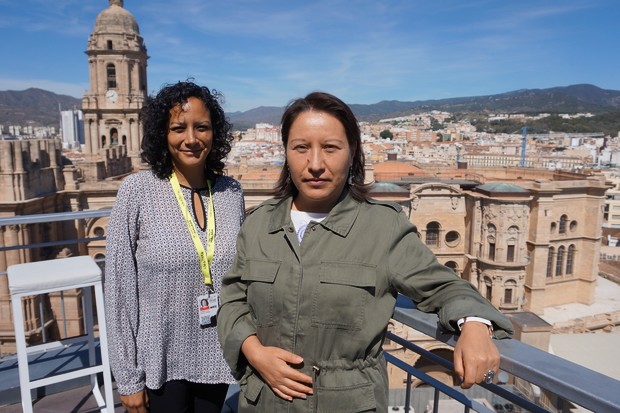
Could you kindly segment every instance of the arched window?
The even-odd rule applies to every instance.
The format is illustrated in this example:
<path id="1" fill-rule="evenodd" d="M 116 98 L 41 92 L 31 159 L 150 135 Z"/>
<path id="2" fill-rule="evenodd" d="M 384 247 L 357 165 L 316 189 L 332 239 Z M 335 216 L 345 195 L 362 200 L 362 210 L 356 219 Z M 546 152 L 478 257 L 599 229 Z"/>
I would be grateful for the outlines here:
<path id="1" fill-rule="evenodd" d="M 556 261 L 555 276 L 559 276 L 563 275 L 563 264 L 565 248 L 564 246 L 560 246 L 558 249 L 557 254 Z"/>
<path id="2" fill-rule="evenodd" d="M 433 246 L 438 246 L 439 244 L 439 234 L 440 226 L 438 222 L 432 222 L 428 223 L 426 227 L 426 245 Z"/>
<path id="3" fill-rule="evenodd" d="M 119 145 L 118 144 L 118 130 L 115 128 L 111 128 L 110 133 L 111 140 L 110 145 L 113 146 Z"/>
<path id="4" fill-rule="evenodd" d="M 116 80 L 116 70 L 114 64 L 110 63 L 111 64 L 108 64 L 106 68 L 107 78 L 107 83 L 108 89 L 116 89 L 117 85 Z"/>
<path id="5" fill-rule="evenodd" d="M 566 229 L 568 219 L 567 215 L 563 215 L 560 217 L 559 228 L 559 233 L 566 233 Z"/>
<path id="6" fill-rule="evenodd" d="M 573 273 L 574 260 L 575 250 L 575 245 L 571 244 L 568 249 L 566 261 L 566 275 L 574 274 Z"/>
<path id="7" fill-rule="evenodd" d="M 557 226 L 556 222 L 552 222 L 550 225 L 550 231 L 552 234 L 556 232 Z"/>
<path id="8" fill-rule="evenodd" d="M 449 268 L 453 270 L 456 273 L 454 274 L 458 274 L 458 264 L 454 261 L 447 261 L 444 265 Z"/>
<path id="9" fill-rule="evenodd" d="M 555 249 L 551 246 L 548 251 L 547 265 L 547 269 L 546 274 L 547 278 L 551 278 L 553 274 L 553 260 L 555 253 Z"/>
<path id="10" fill-rule="evenodd" d="M 572 233 L 573 232 L 577 230 L 577 221 L 574 220 L 570 222 L 569 227 L 569 229 Z"/>

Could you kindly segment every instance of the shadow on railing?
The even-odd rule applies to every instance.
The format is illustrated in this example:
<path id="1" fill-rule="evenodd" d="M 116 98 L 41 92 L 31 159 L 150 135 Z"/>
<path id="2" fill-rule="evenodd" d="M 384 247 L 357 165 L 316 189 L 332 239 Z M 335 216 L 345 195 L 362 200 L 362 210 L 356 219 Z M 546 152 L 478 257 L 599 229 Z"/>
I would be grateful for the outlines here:
<path id="1" fill-rule="evenodd" d="M 520 380 L 530 384 L 536 397 L 528 397 L 519 393 L 514 386 L 480 384 L 482 388 L 515 407 L 515 411 L 539 413 L 558 412 L 568 412 L 572 403 L 596 413 L 620 412 L 620 381 L 588 369 L 513 339 L 495 340 L 501 354 L 501 370 L 512 376 L 513 380 Z M 451 399 L 462 405 L 462 411 L 467 412 L 473 410 L 486 413 L 507 410 L 500 406 L 494 408 L 488 403 L 483 403 L 458 388 L 449 386 L 386 352 L 386 360 L 407 373 L 404 410 L 393 410 L 413 413 L 413 409 L 409 410 L 412 395 L 416 390 L 412 389 L 412 378 L 415 377 L 432 387 L 432 401 L 427 404 L 432 407 L 426 412 L 416 410 L 416 413 L 440 412 L 440 397 Z M 393 318 L 397 321 L 441 342 L 454 346 L 456 337 L 441 331 L 435 314 L 427 314 L 412 308 L 396 307 Z M 63 221 L 96 219 L 110 215 L 110 209 L 10 217 L 0 218 L 0 226 L 25 226 Z M 0 252 L 81 244 L 105 240 L 105 236 L 96 236 L 32 243 L 24 245 L 0 245 Z M 393 342 L 428 359 L 433 364 L 452 371 L 453 367 L 451 362 L 430 352 L 399 336 L 388 332 L 388 338 Z M 550 402 L 541 407 L 538 398 L 542 391 Z M 6 276 L 6 272 L 0 272 L 0 276 Z"/>

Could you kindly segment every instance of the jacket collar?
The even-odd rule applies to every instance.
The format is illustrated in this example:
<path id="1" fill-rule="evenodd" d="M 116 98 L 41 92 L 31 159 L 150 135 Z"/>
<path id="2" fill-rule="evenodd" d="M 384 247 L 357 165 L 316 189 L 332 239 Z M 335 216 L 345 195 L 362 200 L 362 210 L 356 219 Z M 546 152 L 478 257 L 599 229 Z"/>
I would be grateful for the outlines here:
<path id="1" fill-rule="evenodd" d="M 353 225 L 359 213 L 361 207 L 361 203 L 353 199 L 346 188 L 340 199 L 324 220 L 319 224 L 327 229 L 343 237 L 347 236 Z M 293 198 L 291 196 L 279 200 L 272 208 L 268 227 L 268 231 L 271 233 L 279 231 L 292 224 L 290 217 L 290 212 Z"/>

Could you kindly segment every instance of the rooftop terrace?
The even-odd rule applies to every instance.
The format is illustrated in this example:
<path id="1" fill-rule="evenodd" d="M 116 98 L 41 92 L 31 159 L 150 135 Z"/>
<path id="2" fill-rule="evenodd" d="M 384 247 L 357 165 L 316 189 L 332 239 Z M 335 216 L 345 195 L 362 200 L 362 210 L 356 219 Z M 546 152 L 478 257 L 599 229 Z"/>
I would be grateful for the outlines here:
<path id="1" fill-rule="evenodd" d="M 502 383 L 489 385 L 483 384 L 469 391 L 447 385 L 433 378 L 428 369 L 420 370 L 387 353 L 388 362 L 407 372 L 407 381 L 405 389 L 391 391 L 391 402 L 397 411 L 406 411 L 403 406 L 411 406 L 419 413 L 431 406 L 431 411 L 444 411 L 440 400 L 454 400 L 463 412 L 476 411 L 490 413 L 500 411 L 498 406 L 513 406 L 515 411 L 548 412 L 590 411 L 600 413 L 620 411 L 620 382 L 615 371 L 598 372 L 570 361 L 571 357 L 562 355 L 567 350 L 557 341 L 552 340 L 555 355 L 528 345 L 516 339 L 496 341 L 501 354 Z M 35 412 L 96 412 L 96 405 L 85 384 L 78 380 L 61 388 L 45 388 L 39 401 L 35 402 Z M 411 306 L 407 300 L 400 300 L 400 305 L 395 311 L 393 319 L 448 345 L 454 345 L 456 337 L 439 331 L 436 315 L 422 313 Z M 19 389 L 16 377 L 17 364 L 14 356 L 9 355 L 0 359 L 0 413 L 19 412 Z M 80 353 L 84 349 L 78 344 L 70 347 L 53 350 L 33 356 L 33 376 L 70 367 L 81 360 Z M 0 218 L 0 227 L 7 225 L 25 225 L 92 218 L 109 215 L 109 210 L 103 210 L 4 218 Z M 430 365 L 438 369 L 452 369 L 451 362 L 410 342 L 405 338 L 391 333 L 389 338 L 393 342 L 427 358 Z M 620 287 L 599 277 L 599 288 L 603 305 L 608 305 L 614 308 L 620 295 Z M 605 357 L 610 365 L 620 365 L 617 347 L 608 354 L 588 346 L 600 346 L 589 342 L 583 344 L 592 357 Z M 583 308 L 564 305 L 562 309 L 549 309 L 555 316 L 554 320 L 573 315 L 581 316 Z M 77 241 L 57 240 L 25 245 L 28 249 L 71 244 Z M 428 386 L 412 388 L 414 377 L 424 381 Z M 615 337 L 619 332 L 590 334 L 590 336 Z M 122 411 L 116 394 L 115 412 Z M 76 242 L 85 243 L 90 239 L 82 239 Z M 587 364 L 589 359 L 576 361 Z M 1 247 L 0 252 L 11 248 Z"/>

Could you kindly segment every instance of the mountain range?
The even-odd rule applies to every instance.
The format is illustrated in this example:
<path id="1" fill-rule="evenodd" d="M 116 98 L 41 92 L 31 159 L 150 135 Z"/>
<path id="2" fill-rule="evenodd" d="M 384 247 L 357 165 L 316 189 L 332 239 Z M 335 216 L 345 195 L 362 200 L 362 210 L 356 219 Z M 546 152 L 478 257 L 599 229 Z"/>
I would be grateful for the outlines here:
<path id="1" fill-rule="evenodd" d="M 454 113 L 479 112 L 486 113 L 570 113 L 587 112 L 598 114 L 620 110 L 620 91 L 603 89 L 590 84 L 579 84 L 570 86 L 541 89 L 524 89 L 493 95 L 462 97 L 432 100 L 410 101 L 385 100 L 374 104 L 349 104 L 359 121 L 373 121 L 427 111 L 436 110 Z M 0 124 L 5 125 L 17 124 L 22 125 L 30 124 L 48 126 L 59 126 L 59 109 L 66 110 L 81 107 L 81 100 L 67 95 L 60 95 L 40 89 L 31 88 L 23 91 L 0 91 Z M 278 124 L 284 107 L 262 106 L 246 111 L 231 112 L 227 114 L 237 130 L 242 130 L 253 127 L 258 123 Z"/>

